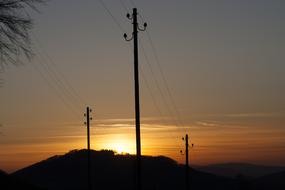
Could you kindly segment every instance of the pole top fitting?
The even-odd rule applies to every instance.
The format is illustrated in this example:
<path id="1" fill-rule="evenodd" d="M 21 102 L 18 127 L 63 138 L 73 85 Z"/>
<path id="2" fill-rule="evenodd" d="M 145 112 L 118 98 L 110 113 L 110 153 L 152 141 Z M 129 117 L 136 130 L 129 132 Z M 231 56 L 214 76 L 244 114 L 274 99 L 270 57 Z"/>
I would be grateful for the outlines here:
<path id="1" fill-rule="evenodd" d="M 133 34 L 132 36 L 129 40 L 128 37 L 126 33 L 125 32 L 123 36 L 126 41 L 131 41 L 133 38 Z"/>
<path id="2" fill-rule="evenodd" d="M 130 14 L 131 13 L 127 13 L 126 17 L 130 20 L 134 19 L 133 18 Z"/>
<path id="3" fill-rule="evenodd" d="M 138 24 L 138 30 L 141 31 L 145 31 L 147 27 L 147 23 L 146 22 L 143 24 L 143 28 L 140 28 Z"/>

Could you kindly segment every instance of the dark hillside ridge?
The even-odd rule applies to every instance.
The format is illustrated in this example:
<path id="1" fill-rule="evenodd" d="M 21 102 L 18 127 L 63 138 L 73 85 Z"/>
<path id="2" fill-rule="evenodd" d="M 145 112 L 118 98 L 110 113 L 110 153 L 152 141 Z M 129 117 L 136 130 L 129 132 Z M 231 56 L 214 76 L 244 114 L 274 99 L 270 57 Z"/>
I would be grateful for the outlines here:
<path id="1" fill-rule="evenodd" d="M 268 166 L 252 164 L 244 163 L 224 163 L 222 164 L 213 164 L 205 166 L 195 166 L 194 168 L 200 171 L 211 173 L 217 175 L 234 178 L 238 176 L 238 175 L 242 175 L 246 176 L 250 178 L 257 178 L 279 172 L 284 171 L 285 171 L 285 167 L 279 166 Z"/>
<path id="2" fill-rule="evenodd" d="M 255 180 L 254 179 L 253 185 L 254 189 L 259 190 L 284 190 L 285 188 L 285 169 L 284 171 L 276 173 L 261 177 Z"/>
<path id="3" fill-rule="evenodd" d="M 36 187 L 23 181 L 18 179 L 15 177 L 11 176 L 4 172 L 0 170 L 0 189 L 3 190 L 17 190 L 21 189 L 34 190 L 45 190 Z"/>
<path id="4" fill-rule="evenodd" d="M 12 175 L 36 185 L 51 190 L 64 190 L 87 189 L 87 150 L 75 150 L 60 156 L 55 156 L 20 170 L 12 174 Z M 134 190 L 135 168 L 135 155 L 117 155 L 112 151 L 105 150 L 99 151 L 91 150 L 92 170 L 92 175 L 93 189 L 112 190 L 110 189 L 130 190 Z M 172 159 L 162 156 L 152 157 L 154 156 L 142 156 L 142 174 L 143 190 L 162 189 L 162 190 L 185 189 L 185 176 L 184 178 L 185 170 L 184 166 L 178 164 Z M 212 174 L 201 172 L 190 168 L 190 176 L 191 190 L 209 189 L 214 190 L 236 190 L 238 186 L 235 180 L 224 177 L 217 176 Z"/>

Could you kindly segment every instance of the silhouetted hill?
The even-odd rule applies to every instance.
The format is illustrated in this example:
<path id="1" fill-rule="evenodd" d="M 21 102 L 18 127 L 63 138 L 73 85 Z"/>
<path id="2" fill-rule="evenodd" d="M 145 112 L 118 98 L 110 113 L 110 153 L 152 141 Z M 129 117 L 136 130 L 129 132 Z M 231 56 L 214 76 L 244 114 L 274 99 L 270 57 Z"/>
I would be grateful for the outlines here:
<path id="1" fill-rule="evenodd" d="M 273 166 L 267 166 L 259 165 L 244 163 L 226 163 L 224 164 L 214 164 L 205 166 L 201 166 L 193 167 L 199 170 L 205 172 L 207 172 L 218 175 L 222 176 L 231 177 L 235 177 L 240 174 L 246 176 L 253 178 L 255 178 L 267 175 L 285 170 L 285 167 Z"/>
<path id="2" fill-rule="evenodd" d="M 25 180 L 26 180 L 33 184 L 53 190 L 61 190 L 66 189 L 70 190 L 81 189 L 79 190 L 87 189 L 87 150 L 75 150 L 61 156 L 55 156 L 18 171 L 12 175 Z M 115 155 L 113 151 L 91 151 L 92 169 L 92 177 L 94 189 L 100 189 L 104 190 L 113 189 L 129 190 L 134 189 L 134 177 L 135 172 L 134 168 L 135 160 L 135 156 L 131 155 Z M 147 190 L 158 189 L 165 190 L 184 189 L 184 176 L 185 172 L 184 167 L 178 164 L 173 160 L 169 158 L 161 156 L 156 157 L 148 156 L 142 156 L 142 175 L 143 189 Z M 191 189 L 196 190 L 208 189 L 215 190 L 234 190 L 238 188 L 234 180 L 190 169 Z"/>
<path id="3" fill-rule="evenodd" d="M 3 190 L 17 190 L 21 189 L 36 190 L 40 190 L 40 189 L 33 186 L 24 182 L 23 181 L 11 176 L 0 170 L 0 189 Z"/>
<path id="4" fill-rule="evenodd" d="M 284 190 L 285 188 L 285 169 L 284 171 L 268 175 L 261 177 L 257 179 L 253 182 L 253 185 L 254 189 L 259 190 Z"/>

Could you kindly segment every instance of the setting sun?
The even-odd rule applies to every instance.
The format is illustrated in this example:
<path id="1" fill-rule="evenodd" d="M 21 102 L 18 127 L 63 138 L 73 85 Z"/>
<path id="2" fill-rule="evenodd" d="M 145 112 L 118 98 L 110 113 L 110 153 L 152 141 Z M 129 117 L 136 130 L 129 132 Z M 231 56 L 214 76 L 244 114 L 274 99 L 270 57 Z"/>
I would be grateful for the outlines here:
<path id="1" fill-rule="evenodd" d="M 102 149 L 113 150 L 117 152 L 118 154 L 125 153 L 134 154 L 135 152 L 135 142 L 132 138 L 128 138 L 128 137 L 124 135 L 117 134 L 115 135 L 109 135 L 102 139 L 105 141 L 101 143 L 101 140 L 99 140 L 95 146 L 96 146 L 96 149 Z"/>
<path id="2" fill-rule="evenodd" d="M 123 143 L 117 143 L 113 145 L 113 149 L 118 153 L 120 154 L 123 153 L 130 153 L 131 151 L 129 147 L 127 147 L 127 145 Z"/>

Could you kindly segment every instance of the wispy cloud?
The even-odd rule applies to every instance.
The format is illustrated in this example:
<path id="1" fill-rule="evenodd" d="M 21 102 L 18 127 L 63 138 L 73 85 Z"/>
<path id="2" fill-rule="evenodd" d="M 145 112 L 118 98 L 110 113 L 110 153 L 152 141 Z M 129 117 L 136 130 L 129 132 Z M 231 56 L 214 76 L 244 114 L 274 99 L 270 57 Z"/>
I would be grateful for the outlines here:
<path id="1" fill-rule="evenodd" d="M 94 120 L 95 122 L 102 123 L 134 123 L 135 121 L 135 119 L 133 118 L 114 118 L 112 119 L 104 119 Z M 141 117 L 141 121 L 146 123 L 147 122 L 151 122 L 151 123 L 155 122 L 159 122 L 163 121 L 168 122 L 172 120 L 172 118 L 170 117 Z"/>
<path id="2" fill-rule="evenodd" d="M 96 124 L 96 127 L 101 127 L 116 128 L 127 128 L 132 127 L 135 125 L 124 123 L 111 123 L 107 124 L 103 123 L 98 123 L 100 124 Z"/>
<path id="3" fill-rule="evenodd" d="M 256 117 L 278 117 L 285 116 L 285 113 L 271 112 L 258 112 L 256 113 L 243 113 L 229 114 L 225 114 L 225 116 L 230 117 L 241 117 L 245 118 Z"/>
<path id="4" fill-rule="evenodd" d="M 212 127 L 219 126 L 219 124 L 211 122 L 207 122 L 199 121 L 197 122 L 196 123 L 196 124 L 201 126 Z"/>
<path id="5" fill-rule="evenodd" d="M 237 129 L 242 129 L 246 128 L 246 126 L 231 122 L 225 121 L 215 121 L 201 120 L 203 121 L 198 121 L 193 124 L 190 129 L 197 131 L 214 130 L 228 129 L 232 130 Z"/>
<path id="6" fill-rule="evenodd" d="M 177 130 L 177 126 L 173 125 L 156 124 L 154 123 L 141 123 L 141 126 L 142 130 Z M 114 128 L 134 128 L 135 126 L 135 124 L 118 123 L 114 123 L 110 124 L 100 123 L 101 124 L 96 124 L 96 127 L 107 128 L 107 129 Z"/>
<path id="7" fill-rule="evenodd" d="M 226 117 L 231 118 L 229 117 L 236 118 L 248 118 L 265 117 L 283 117 L 285 116 L 285 112 L 244 112 L 242 113 L 226 113 L 204 114 L 204 117 Z"/>

